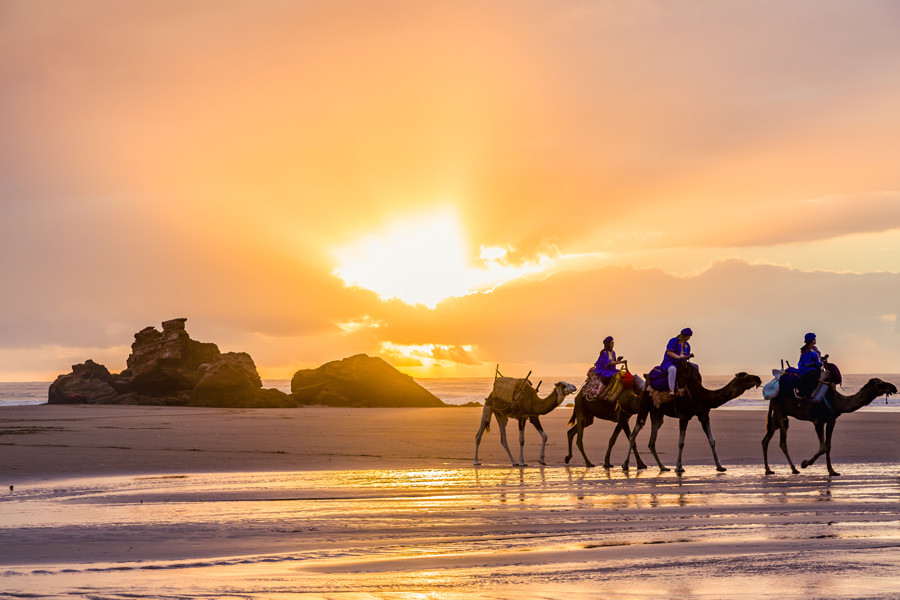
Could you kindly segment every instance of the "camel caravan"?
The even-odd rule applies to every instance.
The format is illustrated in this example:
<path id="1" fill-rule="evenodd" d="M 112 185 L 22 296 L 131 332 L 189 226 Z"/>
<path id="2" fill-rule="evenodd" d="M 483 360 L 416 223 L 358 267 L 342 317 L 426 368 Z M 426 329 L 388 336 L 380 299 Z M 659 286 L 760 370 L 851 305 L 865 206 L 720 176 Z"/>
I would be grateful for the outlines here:
<path id="1" fill-rule="evenodd" d="M 535 387 L 530 380 L 531 373 L 520 379 L 502 376 L 497 365 L 492 391 L 486 399 L 477 433 L 474 464 L 479 465 L 478 451 L 484 432 L 489 431 L 492 415 L 500 428 L 500 440 L 513 466 L 527 466 L 524 459 L 524 434 L 527 422 L 531 422 L 542 438 L 539 463 L 544 466 L 547 437 L 539 419 L 563 403 L 566 396 L 575 393 L 573 413 L 567 425 L 568 453 L 564 460 L 568 465 L 573 457 L 572 443 L 574 439 L 587 467 L 594 466 L 585 452 L 583 443 L 584 431 L 597 418 L 615 423 L 603 464 L 607 469 L 612 467 L 611 453 L 620 433 L 624 432 L 629 446 L 621 468 L 628 470 L 632 452 L 638 469 L 647 468 L 637 451 L 636 438 L 650 416 L 651 427 L 648 447 L 661 472 L 671 470 L 660 461 L 656 448 L 657 434 L 666 417 L 679 420 L 678 452 L 675 473 L 684 473 L 682 455 L 688 423 L 696 416 L 706 434 L 717 471 L 727 471 L 719 460 L 710 424 L 710 411 L 763 384 L 760 377 L 740 371 L 721 389 L 704 388 L 698 365 L 689 361 L 695 356 L 690 350 L 691 328 L 686 328 L 668 342 L 663 362 L 641 378 L 630 373 L 625 359 L 616 355 L 612 336 L 604 339 L 604 348 L 580 389 L 564 381 L 557 382 L 547 396 L 541 398 L 538 393 L 541 382 Z M 788 418 L 813 422 L 820 447 L 810 459 L 802 461 L 801 468 L 807 468 L 825 453 L 829 476 L 839 475 L 832 465 L 830 452 L 833 431 L 839 415 L 853 412 L 882 396 L 888 397 L 897 393 L 896 385 L 873 377 L 855 394 L 845 396 L 836 389 L 842 382 L 839 369 L 818 351 L 815 334 L 807 333 L 797 366 L 772 370 L 774 378 L 763 389 L 764 398 L 768 400 L 766 431 L 762 444 L 765 474 L 773 474 L 768 462 L 768 445 L 776 431 L 780 431 L 780 446 L 794 475 L 799 473 L 789 455 L 787 444 Z M 519 425 L 519 459 L 515 460 L 507 443 L 505 425 L 511 417 Z M 633 428 L 629 424 L 631 417 L 637 415 Z"/>

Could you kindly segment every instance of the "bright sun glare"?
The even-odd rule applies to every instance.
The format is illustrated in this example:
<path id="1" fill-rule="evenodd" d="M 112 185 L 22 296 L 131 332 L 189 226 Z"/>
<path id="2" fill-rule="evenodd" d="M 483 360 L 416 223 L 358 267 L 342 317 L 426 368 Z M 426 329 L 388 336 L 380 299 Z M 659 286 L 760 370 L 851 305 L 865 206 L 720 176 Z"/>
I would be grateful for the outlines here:
<path id="1" fill-rule="evenodd" d="M 457 218 L 448 210 L 437 214 L 396 223 L 378 236 L 370 236 L 335 252 L 338 266 L 334 273 L 348 285 L 361 287 L 374 291 L 383 299 L 397 298 L 410 304 L 423 304 L 433 309 L 442 300 L 492 288 L 505 281 L 546 269 L 552 263 L 551 259 L 544 257 L 537 263 L 514 267 L 501 262 L 508 252 L 505 248 L 481 247 L 481 265 L 472 265 L 467 261 L 466 244 Z"/>

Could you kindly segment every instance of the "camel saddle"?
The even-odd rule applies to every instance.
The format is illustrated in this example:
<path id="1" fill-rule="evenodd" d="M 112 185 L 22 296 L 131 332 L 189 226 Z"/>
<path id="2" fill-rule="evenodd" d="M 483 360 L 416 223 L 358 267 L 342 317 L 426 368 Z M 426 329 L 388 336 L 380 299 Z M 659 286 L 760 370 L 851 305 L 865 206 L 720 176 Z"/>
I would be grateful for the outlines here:
<path id="1" fill-rule="evenodd" d="M 586 400 L 592 401 L 598 398 L 601 385 L 600 376 L 596 374 L 595 370 L 592 366 L 587 373 L 587 380 L 583 387 L 583 394 Z"/>
<path id="2" fill-rule="evenodd" d="M 494 385 L 491 394 L 495 403 L 503 407 L 516 407 L 521 402 L 525 388 L 532 388 L 533 384 L 526 378 L 497 377 L 494 381 Z"/>
<path id="3" fill-rule="evenodd" d="M 600 376 L 595 373 L 592 367 L 588 372 L 588 380 L 584 387 L 584 398 L 589 401 L 604 400 L 602 401 L 616 402 L 623 389 L 632 386 L 626 384 L 622 379 L 623 370 L 618 372 L 612 378 L 609 384 L 601 391 L 600 389 L 601 385 Z M 633 386 L 633 378 L 629 381 Z"/>

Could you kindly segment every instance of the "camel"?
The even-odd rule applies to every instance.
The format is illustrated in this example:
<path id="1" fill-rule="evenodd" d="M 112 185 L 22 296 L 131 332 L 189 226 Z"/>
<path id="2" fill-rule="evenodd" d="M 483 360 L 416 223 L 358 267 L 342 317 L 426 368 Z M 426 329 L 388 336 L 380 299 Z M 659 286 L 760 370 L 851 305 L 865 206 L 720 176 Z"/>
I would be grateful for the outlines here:
<path id="1" fill-rule="evenodd" d="M 814 403 L 798 400 L 790 389 L 784 389 L 770 401 L 767 417 L 767 430 L 762 442 L 766 475 L 774 474 L 768 463 L 767 453 L 768 445 L 776 430 L 780 430 L 780 446 L 791 468 L 793 474 L 799 474 L 789 455 L 787 444 L 788 417 L 813 422 L 819 441 L 819 450 L 808 460 L 803 460 L 800 467 L 805 468 L 811 465 L 824 453 L 826 457 L 827 468 L 830 476 L 839 476 L 832 465 L 830 453 L 833 431 L 838 417 L 842 414 L 853 412 L 869 404 L 878 396 L 889 396 L 898 392 L 896 386 L 877 378 L 872 378 L 855 394 L 846 397 L 830 386 L 825 398 L 827 402 Z"/>
<path id="2" fill-rule="evenodd" d="M 575 392 L 577 388 L 572 384 L 562 381 L 555 384 L 553 390 L 544 398 L 539 397 L 535 388 L 525 379 L 528 384 L 521 387 L 521 393 L 514 402 L 510 402 L 499 394 L 495 394 L 498 388 L 498 382 L 502 380 L 510 380 L 510 378 L 496 378 L 493 392 L 486 399 L 478 431 L 475 437 L 476 443 L 474 465 L 480 465 L 478 451 L 483 433 L 490 430 L 491 415 L 495 416 L 500 429 L 501 444 L 506 451 L 513 466 L 527 466 L 524 460 L 524 433 L 526 421 L 530 421 L 540 434 L 542 439 L 539 463 L 544 466 L 545 449 L 547 437 L 538 418 L 550 412 L 562 403 L 567 395 Z M 509 418 L 517 419 L 519 428 L 520 457 L 518 464 L 513 458 L 506 439 L 506 423 Z"/>
<path id="3" fill-rule="evenodd" d="M 583 445 L 583 439 L 584 429 L 592 424 L 595 417 L 616 423 L 616 426 L 609 440 L 603 466 L 608 469 L 613 466 L 610 461 L 611 452 L 620 432 L 624 431 L 627 438 L 631 439 L 631 430 L 628 423 L 630 417 L 638 411 L 640 394 L 635 393 L 634 388 L 623 388 L 615 400 L 599 399 L 592 401 L 585 400 L 583 388 L 575 396 L 573 413 L 568 423 L 572 427 L 567 431 L 568 441 L 568 455 L 564 458 L 567 465 L 573 456 L 572 445 L 573 438 L 577 435 L 577 446 L 583 456 L 587 467 L 595 466 L 586 455 Z M 632 447 L 636 460 L 638 469 L 645 469 L 646 466 L 638 454 L 636 447 Z M 628 457 L 622 469 L 628 470 Z M 634 412 L 630 412 L 623 407 L 632 407 Z"/>
<path id="4" fill-rule="evenodd" d="M 679 366 L 677 377 L 685 382 L 684 393 L 656 407 L 652 400 L 649 384 L 641 397 L 641 404 L 636 423 L 631 435 L 628 453 L 630 454 L 635 438 L 645 424 L 648 413 L 651 418 L 652 429 L 648 446 L 661 471 L 668 471 L 658 457 L 655 446 L 657 433 L 666 416 L 679 419 L 680 432 L 678 446 L 678 454 L 675 473 L 684 473 L 682 457 L 687 425 L 695 415 L 707 436 L 717 470 L 721 472 L 728 470 L 720 463 L 716 450 L 716 443 L 710 428 L 709 414 L 712 409 L 717 408 L 731 400 L 738 397 L 751 388 L 760 386 L 762 382 L 758 376 L 742 372 L 736 374 L 734 378 L 723 387 L 717 390 L 709 390 L 703 387 L 700 374 L 696 367 L 689 365 Z"/>

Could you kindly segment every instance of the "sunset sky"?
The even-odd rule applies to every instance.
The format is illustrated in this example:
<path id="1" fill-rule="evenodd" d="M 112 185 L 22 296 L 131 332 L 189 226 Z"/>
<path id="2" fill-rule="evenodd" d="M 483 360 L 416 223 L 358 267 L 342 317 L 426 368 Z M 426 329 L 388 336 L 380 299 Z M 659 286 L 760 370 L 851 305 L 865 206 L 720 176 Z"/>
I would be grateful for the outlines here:
<path id="1" fill-rule="evenodd" d="M 137 330 L 182 316 L 193 338 L 252 355 L 263 378 L 290 378 L 296 370 L 361 353 L 380 357 L 415 377 L 491 376 L 497 363 L 507 375 L 583 375 L 610 334 L 636 373 L 660 363 L 667 340 L 689 325 L 700 368 L 714 375 L 746 370 L 764 377 L 784 358 L 795 362 L 806 331 L 817 332 L 820 346 L 846 373 L 900 373 L 900 3 L 889 1 L 529 1 L 232 1 L 0 0 L 0 381 L 49 381 L 89 358 L 121 371 Z"/>

